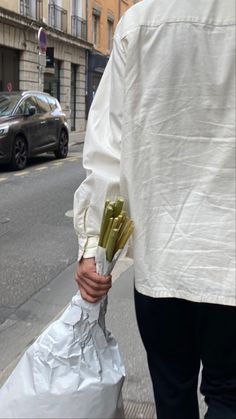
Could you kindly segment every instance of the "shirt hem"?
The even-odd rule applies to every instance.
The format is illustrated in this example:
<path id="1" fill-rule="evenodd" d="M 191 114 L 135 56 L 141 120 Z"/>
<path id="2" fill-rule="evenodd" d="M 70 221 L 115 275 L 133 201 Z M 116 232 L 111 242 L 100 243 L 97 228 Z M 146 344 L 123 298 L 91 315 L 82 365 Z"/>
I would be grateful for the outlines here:
<path id="1" fill-rule="evenodd" d="M 135 287 L 138 292 L 149 297 L 156 298 L 176 298 L 188 300 L 193 302 L 206 303 L 231 306 L 236 306 L 236 298 L 232 297 L 228 297 L 211 295 L 203 294 L 205 295 L 197 295 L 183 291 L 171 290 L 152 290 L 149 288 L 135 284 Z"/>

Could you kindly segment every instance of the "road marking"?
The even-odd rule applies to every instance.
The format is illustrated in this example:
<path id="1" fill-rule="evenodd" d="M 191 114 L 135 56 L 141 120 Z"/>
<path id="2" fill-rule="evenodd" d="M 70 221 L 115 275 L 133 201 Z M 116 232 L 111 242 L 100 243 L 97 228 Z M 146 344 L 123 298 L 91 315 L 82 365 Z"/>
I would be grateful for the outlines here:
<path id="1" fill-rule="evenodd" d="M 0 179 L 0 183 L 1 182 L 9 179 L 6 177 L 1 177 Z"/>
<path id="2" fill-rule="evenodd" d="M 66 160 L 72 162 L 70 161 L 74 162 L 72 161 L 76 161 L 81 157 L 75 157 L 71 158 L 66 158 L 68 159 Z"/>
<path id="3" fill-rule="evenodd" d="M 23 171 L 25 172 L 15 173 L 14 176 L 24 176 L 29 174 L 29 171 Z"/>
<path id="4" fill-rule="evenodd" d="M 68 156 L 65 160 L 65 161 L 68 160 L 76 158 L 76 159 L 81 158 L 83 157 L 83 153 L 77 152 L 79 153 L 74 153 L 71 155 L 72 154 L 68 155 Z"/>
<path id="5" fill-rule="evenodd" d="M 55 162 L 57 163 L 53 163 L 52 165 L 57 167 L 58 166 L 64 165 L 63 164 L 63 162 Z"/>
<path id="6" fill-rule="evenodd" d="M 65 216 L 70 217 L 68 218 L 73 218 L 73 210 L 68 210 L 65 214 Z"/>
<path id="7" fill-rule="evenodd" d="M 36 171 L 42 171 L 48 169 L 48 167 L 46 166 L 41 166 L 43 167 L 39 167 L 34 170 Z"/>

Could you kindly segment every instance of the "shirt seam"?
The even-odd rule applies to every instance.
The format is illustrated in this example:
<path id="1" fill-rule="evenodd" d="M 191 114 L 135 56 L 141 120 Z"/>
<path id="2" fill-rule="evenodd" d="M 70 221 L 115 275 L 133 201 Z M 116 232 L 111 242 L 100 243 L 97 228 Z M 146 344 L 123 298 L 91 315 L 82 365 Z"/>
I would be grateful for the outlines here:
<path id="1" fill-rule="evenodd" d="M 157 28 L 165 24 L 169 24 L 188 23 L 195 23 L 204 26 L 222 27 L 235 26 L 235 22 L 231 21 L 228 22 L 223 24 L 210 22 L 206 21 L 207 22 L 202 22 L 198 20 L 193 18 L 194 19 L 189 19 L 183 20 L 185 19 L 174 20 L 170 20 L 160 21 L 160 22 L 156 24 L 152 23 L 146 24 L 141 24 L 136 26 L 129 30 L 127 30 L 125 34 L 121 36 L 117 34 L 113 37 L 119 38 L 120 42 L 127 38 L 128 35 L 134 32 L 138 29 L 143 28 Z"/>

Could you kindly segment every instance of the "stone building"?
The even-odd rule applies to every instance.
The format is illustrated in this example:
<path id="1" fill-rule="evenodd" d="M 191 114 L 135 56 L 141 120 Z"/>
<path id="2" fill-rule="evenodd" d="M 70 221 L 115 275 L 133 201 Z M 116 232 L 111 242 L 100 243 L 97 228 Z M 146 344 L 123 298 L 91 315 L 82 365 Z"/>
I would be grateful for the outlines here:
<path id="1" fill-rule="evenodd" d="M 83 131 L 85 127 L 86 62 L 87 52 L 93 47 L 87 40 L 87 29 L 85 0 L 53 0 L 0 0 L 0 90 L 44 90 L 57 97 L 67 115 L 71 130 Z M 38 33 L 40 27 L 45 28 L 47 40 L 47 57 L 39 54 Z M 46 57 L 48 66 L 43 65 Z"/>
<path id="2" fill-rule="evenodd" d="M 71 130 L 84 131 L 88 110 L 106 64 L 112 47 L 112 38 L 116 24 L 125 10 L 133 4 L 136 0 L 0 0 L 0 91 L 13 90 L 43 90 L 50 93 L 59 99 L 63 109 L 66 113 Z M 41 27 L 46 35 L 46 54 L 39 49 L 38 33 Z"/>

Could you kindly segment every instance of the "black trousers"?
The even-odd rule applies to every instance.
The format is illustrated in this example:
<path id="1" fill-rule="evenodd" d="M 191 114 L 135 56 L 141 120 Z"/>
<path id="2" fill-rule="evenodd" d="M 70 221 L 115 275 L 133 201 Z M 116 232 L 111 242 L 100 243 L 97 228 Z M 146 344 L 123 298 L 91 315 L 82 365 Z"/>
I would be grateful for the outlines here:
<path id="1" fill-rule="evenodd" d="M 157 414 L 158 419 L 199 419 L 199 412 L 197 394 L 198 379 L 201 360 L 203 365 L 201 391 L 208 406 L 208 410 L 205 419 L 236 419 L 236 307 L 225 306 L 212 304 L 198 303 L 172 298 L 151 298 L 138 293 L 135 289 L 135 297 L 136 315 L 141 336 L 147 353 L 148 363 L 153 385 Z"/>

